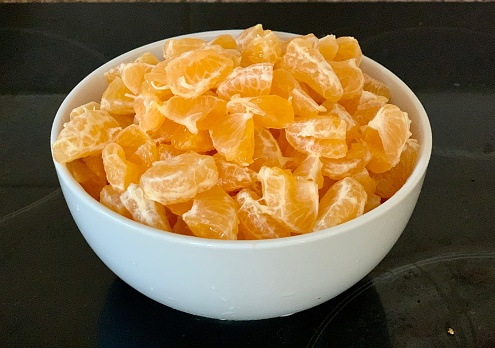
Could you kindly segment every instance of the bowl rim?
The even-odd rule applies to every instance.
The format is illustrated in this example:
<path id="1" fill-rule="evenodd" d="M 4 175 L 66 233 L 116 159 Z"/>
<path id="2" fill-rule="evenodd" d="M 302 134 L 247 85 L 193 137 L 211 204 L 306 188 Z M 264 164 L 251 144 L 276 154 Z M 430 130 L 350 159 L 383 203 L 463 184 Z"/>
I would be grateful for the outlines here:
<path id="1" fill-rule="evenodd" d="M 426 111 L 416 95 L 398 76 L 377 62 L 363 55 L 363 64 L 379 69 L 380 73 L 395 81 L 413 104 L 418 117 L 420 128 L 424 131 L 420 145 L 420 151 L 415 168 L 406 182 L 392 197 L 373 210 L 345 223 L 326 229 L 299 235 L 276 239 L 254 240 L 225 240 L 201 238 L 193 236 L 182 235 L 153 228 L 124 217 L 108 208 L 90 196 L 69 172 L 65 164 L 58 163 L 53 159 L 52 145 L 56 139 L 67 115 L 71 111 L 67 109 L 74 95 L 78 95 L 88 81 L 122 62 L 130 61 L 133 57 L 162 45 L 166 39 L 175 38 L 193 37 L 207 39 L 224 34 L 230 34 L 234 37 L 242 32 L 242 29 L 227 29 L 186 34 L 162 39 L 136 48 L 120 55 L 110 60 L 91 72 L 76 85 L 64 99 L 57 111 L 52 124 L 50 138 L 50 147 L 52 154 L 52 158 L 59 180 L 63 180 L 68 188 L 92 210 L 103 214 L 107 217 L 133 230 L 146 236 L 174 243 L 187 244 L 199 247 L 227 249 L 277 248 L 318 241 L 345 233 L 367 224 L 373 220 L 381 218 L 396 205 L 405 199 L 424 177 L 431 157 L 432 145 L 432 135 L 431 126 Z M 300 35 L 293 33 L 273 31 L 278 37 L 288 38 Z"/>

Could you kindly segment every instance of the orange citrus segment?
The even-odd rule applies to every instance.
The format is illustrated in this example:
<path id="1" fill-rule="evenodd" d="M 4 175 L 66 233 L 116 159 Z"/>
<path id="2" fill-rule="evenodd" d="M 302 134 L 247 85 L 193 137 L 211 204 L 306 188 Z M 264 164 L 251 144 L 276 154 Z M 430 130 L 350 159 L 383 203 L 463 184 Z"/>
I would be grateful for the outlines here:
<path id="1" fill-rule="evenodd" d="M 212 88 L 216 88 L 230 73 L 234 67 L 234 61 L 212 48 L 205 48 L 187 52 L 169 61 L 165 69 L 167 84 L 175 95 L 181 96 L 187 98 L 195 97 L 200 95 Z"/>
<path id="2" fill-rule="evenodd" d="M 100 105 L 101 110 L 103 110 L 113 114 L 120 115 L 126 115 L 134 113 L 133 103 L 134 101 L 134 97 L 132 93 L 126 86 L 120 77 L 117 77 L 111 82 L 103 93 Z"/>
<path id="3" fill-rule="evenodd" d="M 237 45 L 236 41 L 231 34 L 221 34 L 214 39 L 209 42 L 208 45 L 218 45 L 225 49 L 233 49 L 237 50 Z"/>
<path id="4" fill-rule="evenodd" d="M 361 95 L 363 89 L 364 81 L 364 77 L 361 69 L 357 66 L 356 61 L 353 57 L 351 59 L 343 61 L 335 62 L 337 61 L 330 61 L 329 63 L 335 73 L 338 77 L 342 86 L 343 90 L 343 94 L 340 100 L 345 100 L 355 98 Z"/>
<path id="5" fill-rule="evenodd" d="M 179 96 L 175 96 L 171 98 L 160 107 L 158 109 L 164 116 L 173 121 L 186 127 L 191 133 L 196 134 L 198 133 L 198 122 L 206 118 L 209 114 L 213 113 L 213 119 L 216 119 L 226 114 L 226 102 L 216 97 L 208 95 L 201 95 L 193 98 L 184 98 Z M 204 126 L 208 127 L 209 123 Z"/>
<path id="6" fill-rule="evenodd" d="M 273 64 L 269 63 L 259 63 L 244 67 L 238 67 L 234 69 L 218 87 L 216 92 L 221 99 L 229 100 L 232 96 L 237 95 L 243 97 L 249 97 L 269 94 L 270 92 L 273 76 Z"/>
<path id="7" fill-rule="evenodd" d="M 260 198 L 255 192 L 245 189 L 239 192 L 236 196 L 237 206 L 238 204 L 237 213 L 239 220 L 239 235 L 242 235 L 243 239 L 270 239 L 290 236 L 290 230 L 285 226 L 271 216 L 271 210 L 259 202 Z"/>
<path id="8" fill-rule="evenodd" d="M 342 61 L 347 60 L 352 58 L 356 59 L 356 64 L 359 66 L 362 59 L 362 52 L 360 46 L 358 42 L 355 38 L 348 36 L 343 36 L 336 39 L 338 46 L 338 50 L 333 60 L 338 61 Z"/>
<path id="9" fill-rule="evenodd" d="M 263 166 L 258 173 L 258 178 L 262 184 L 263 194 L 263 199 L 270 211 L 277 220 L 285 225 L 291 230 L 300 233 L 306 233 L 312 230 L 318 210 L 318 189 L 316 183 L 306 180 L 299 180 L 295 178 L 289 170 L 284 170 L 278 167 L 269 167 Z"/>
<path id="10" fill-rule="evenodd" d="M 121 200 L 122 191 L 119 190 L 110 185 L 106 185 L 101 191 L 99 197 L 100 202 L 107 207 L 117 213 L 123 216 L 128 218 L 132 218 L 131 214 L 124 205 Z"/>
<path id="11" fill-rule="evenodd" d="M 354 111 L 353 117 L 360 126 L 364 126 L 368 124 L 368 122 L 374 118 L 380 108 L 387 103 L 387 99 L 383 97 L 375 95 L 367 91 L 363 91 L 358 105 L 355 112 Z"/>
<path id="12" fill-rule="evenodd" d="M 211 156 L 202 155 L 192 152 L 188 152 L 172 158 L 158 161 L 141 176 L 140 185 L 144 192 L 147 198 L 161 203 L 165 205 L 177 203 L 185 202 L 195 197 L 197 193 L 205 191 L 217 184 L 218 178 L 218 171 L 216 167 L 215 162 Z"/>
<path id="13" fill-rule="evenodd" d="M 182 218 L 189 228 L 196 236 L 205 238 L 234 240 L 237 239 L 238 229 L 238 221 L 235 202 L 225 191 L 218 186 L 213 186 L 211 189 L 197 194 L 194 198 L 192 208 L 187 212 L 182 215 Z"/>
<path id="14" fill-rule="evenodd" d="M 355 179 L 350 177 L 346 177 L 332 185 L 320 202 L 319 213 L 314 228 L 315 231 L 321 230 L 341 224 L 357 217 L 363 214 L 367 198 L 366 192 L 363 186 Z"/>
<path id="15" fill-rule="evenodd" d="M 308 117 L 317 115 L 320 112 L 326 111 L 325 107 L 321 106 L 312 99 L 301 87 L 299 83 L 293 75 L 285 69 L 280 68 L 273 71 L 273 79 L 270 93 L 280 96 L 287 99 L 292 98 L 292 102 L 294 113 L 295 115 Z"/>
<path id="16" fill-rule="evenodd" d="M 214 148 L 228 161 L 235 162 L 241 165 L 246 166 L 253 162 L 254 142 L 254 124 L 251 113 L 235 113 L 234 114 L 230 114 L 222 121 L 216 124 L 211 127 L 210 134 Z"/>
<path id="17" fill-rule="evenodd" d="M 282 61 L 282 67 L 294 74 L 297 80 L 307 83 L 308 85 L 324 98 L 336 102 L 343 96 L 343 89 L 339 79 L 330 65 L 316 48 L 311 48 L 305 40 L 300 38 L 295 38 L 287 45 L 287 49 Z"/>
<path id="18" fill-rule="evenodd" d="M 90 110 L 74 118 L 66 124 L 58 136 L 56 141 L 52 144 L 52 150 L 54 158 L 57 162 L 64 163 L 88 156 L 100 154 L 105 145 L 110 141 L 116 132 L 120 131 L 119 125 L 115 119 L 110 116 L 106 111 Z"/>
<path id="19" fill-rule="evenodd" d="M 327 176 L 334 180 L 340 180 L 348 176 L 351 176 L 363 170 L 367 164 L 371 159 L 371 154 L 365 146 L 360 143 L 353 143 L 344 157 L 339 159 L 321 158 L 323 175 Z"/>
<path id="20" fill-rule="evenodd" d="M 237 44 L 238 48 L 242 51 L 242 50 L 246 49 L 252 40 L 259 36 L 263 36 L 264 32 L 263 28 L 261 24 L 258 24 L 254 26 L 243 30 L 237 39 Z"/>
<path id="21" fill-rule="evenodd" d="M 256 172 L 246 167 L 240 166 L 239 164 L 227 161 L 219 154 L 213 155 L 218 172 L 218 184 L 221 188 L 227 192 L 230 192 L 245 188 L 253 184 L 256 180 Z"/>
<path id="22" fill-rule="evenodd" d="M 340 158 L 344 157 L 347 151 L 346 136 L 346 122 L 335 116 L 317 116 L 315 117 L 298 119 L 291 124 L 285 129 L 285 133 L 287 140 L 297 151 L 308 154 L 317 154 L 323 157 L 336 158 Z"/>
<path id="23" fill-rule="evenodd" d="M 262 95 L 264 96 L 240 98 L 234 98 L 227 103 L 227 110 L 231 113 L 248 113 L 252 115 L 254 123 L 257 127 L 270 128 L 284 128 L 294 120 L 294 113 L 291 101 L 276 95 Z"/>
<path id="24" fill-rule="evenodd" d="M 70 113 L 70 119 L 71 121 L 74 117 L 79 116 L 86 112 L 87 111 L 100 110 L 100 104 L 96 102 L 90 102 L 73 109 Z"/>
<path id="25" fill-rule="evenodd" d="M 137 95 L 141 93 L 141 89 L 142 85 L 145 80 L 144 75 L 152 70 L 153 65 L 145 63 L 129 63 L 124 66 L 121 77 L 124 84 L 132 93 L 132 94 Z"/>
<path id="26" fill-rule="evenodd" d="M 118 143 L 109 143 L 104 149 L 102 153 L 103 162 L 108 182 L 117 190 L 124 191 L 131 182 L 137 183 L 142 170 L 139 166 L 127 160 L 123 149 Z"/>
<path id="27" fill-rule="evenodd" d="M 146 198 L 142 189 L 137 184 L 130 184 L 126 191 L 122 193 L 121 198 L 122 203 L 129 212 L 134 220 L 140 223 L 159 229 L 167 231 L 171 231 L 170 225 L 167 219 L 165 208 L 164 206 L 156 202 Z"/>
<path id="28" fill-rule="evenodd" d="M 208 131 L 204 130 L 198 131 L 196 135 L 192 133 L 185 127 L 181 125 L 175 129 L 171 139 L 171 144 L 177 149 L 185 151 L 194 151 L 199 153 L 203 153 L 216 149 L 213 145 L 212 140 Z"/>
<path id="29" fill-rule="evenodd" d="M 262 35 L 258 35 L 250 40 L 246 47 L 242 50 L 241 57 L 241 66 L 248 66 L 252 64 L 263 63 L 269 63 L 276 64 L 281 59 L 282 47 L 281 41 L 271 30 L 265 30 Z"/>
<path id="30" fill-rule="evenodd" d="M 286 160 L 283 156 L 279 145 L 277 141 L 270 131 L 264 128 L 258 128 L 260 127 L 254 129 L 254 148 L 253 157 L 254 161 L 249 167 L 258 172 L 260 168 L 265 165 L 270 166 L 276 166 L 281 167 L 285 164 Z"/>
<path id="31" fill-rule="evenodd" d="M 186 52 L 190 52 L 202 47 L 206 46 L 207 43 L 203 40 L 196 38 L 171 38 L 173 39 L 168 39 L 164 42 L 163 51 L 163 56 L 166 60 L 177 57 Z"/>
<path id="32" fill-rule="evenodd" d="M 378 174 L 371 173 L 372 178 L 376 180 L 377 184 L 376 191 L 377 194 L 384 198 L 390 198 L 403 186 L 411 174 L 415 166 L 420 147 L 420 146 L 416 139 L 408 139 L 401 154 L 399 163 L 388 171 Z"/>
<path id="33" fill-rule="evenodd" d="M 304 159 L 298 167 L 294 170 L 293 175 L 297 178 L 299 178 L 314 182 L 318 185 L 318 188 L 321 188 L 323 186 L 324 180 L 322 173 L 322 163 L 320 159 L 319 155 L 311 154 Z"/>
<path id="34" fill-rule="evenodd" d="M 364 78 L 364 82 L 363 89 L 366 91 L 368 91 L 380 96 L 386 97 L 388 101 L 392 97 L 389 89 L 385 84 L 378 80 L 365 73 L 363 73 Z"/>
<path id="35" fill-rule="evenodd" d="M 410 127 L 410 120 L 407 113 L 403 112 L 396 106 L 392 104 L 386 104 L 380 109 L 372 120 L 368 124 L 363 132 L 363 139 L 366 145 L 371 150 L 372 158 L 367 167 L 371 171 L 375 173 L 381 173 L 388 170 L 393 167 L 399 162 L 401 153 L 407 140 L 411 136 Z"/>
<path id="36" fill-rule="evenodd" d="M 319 39 L 317 47 L 320 52 L 327 61 L 329 61 L 333 60 L 337 53 L 339 47 L 336 39 L 335 35 L 328 35 L 324 37 Z"/>

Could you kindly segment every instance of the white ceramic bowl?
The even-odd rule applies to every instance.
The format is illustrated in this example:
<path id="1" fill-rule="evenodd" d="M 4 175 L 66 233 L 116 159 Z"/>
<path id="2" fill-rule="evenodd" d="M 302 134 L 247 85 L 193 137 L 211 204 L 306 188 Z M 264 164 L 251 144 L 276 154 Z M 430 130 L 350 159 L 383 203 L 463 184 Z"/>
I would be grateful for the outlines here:
<path id="1" fill-rule="evenodd" d="M 396 75 L 364 56 L 361 67 L 368 74 L 386 83 L 392 91 L 392 102 L 408 112 L 412 121 L 412 133 L 420 142 L 421 148 L 416 168 L 405 185 L 390 199 L 374 210 L 356 219 L 333 228 L 304 235 L 275 240 L 249 241 L 224 241 L 203 239 L 159 231 L 127 219 L 113 212 L 89 196 L 75 180 L 64 165 L 54 162 L 56 170 L 65 199 L 74 219 L 85 239 L 100 258 L 118 277 L 143 294 L 165 305 L 185 312 L 212 318 L 240 320 L 260 319 L 288 315 L 320 304 L 340 294 L 368 274 L 386 255 L 402 233 L 413 211 L 421 189 L 430 157 L 432 142 L 429 120 L 422 105 L 410 89 Z M 73 89 L 61 105 L 54 119 L 51 135 L 52 144 L 69 117 L 71 109 L 89 101 L 98 101 L 106 85 L 103 73 L 122 62 L 132 61 L 147 50 L 161 57 L 163 41 L 138 48 L 114 59 L 92 72 Z M 240 30 L 228 30 L 185 35 L 209 40 L 221 34 L 229 33 L 236 37 Z M 289 38 L 294 34 L 276 33 L 282 38 Z"/>

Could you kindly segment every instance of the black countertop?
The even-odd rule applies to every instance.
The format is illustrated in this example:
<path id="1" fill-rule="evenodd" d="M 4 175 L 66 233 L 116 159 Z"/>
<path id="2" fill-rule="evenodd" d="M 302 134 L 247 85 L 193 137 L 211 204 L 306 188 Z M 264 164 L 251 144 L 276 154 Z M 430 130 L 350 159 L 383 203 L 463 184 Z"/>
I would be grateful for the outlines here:
<path id="1" fill-rule="evenodd" d="M 191 346 L 388 347 L 495 347 L 495 3 L 477 3 L 221 4 L 137 4 L 0 4 L 0 340 L 2 346 L 15 347 L 46 346 Z M 433 130 L 433 154 L 420 198 L 409 224 L 391 252 L 369 275 L 343 294 L 319 306 L 288 317 L 248 322 L 216 321 L 175 311 L 146 298 L 119 279 L 97 258 L 80 234 L 69 213 L 58 185 L 50 154 L 49 133 L 54 114 L 65 96 L 86 74 L 110 59 L 135 47 L 171 36 L 198 31 L 247 27 L 260 22 L 268 29 L 302 33 L 352 35 L 359 39 L 364 53 L 392 70 L 415 91 L 428 112 Z"/>

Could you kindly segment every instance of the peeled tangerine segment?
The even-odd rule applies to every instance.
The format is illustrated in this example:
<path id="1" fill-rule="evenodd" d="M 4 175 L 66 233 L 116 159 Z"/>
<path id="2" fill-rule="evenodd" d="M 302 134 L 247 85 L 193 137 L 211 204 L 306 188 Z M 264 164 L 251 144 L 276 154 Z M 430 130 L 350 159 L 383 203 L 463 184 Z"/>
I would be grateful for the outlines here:
<path id="1" fill-rule="evenodd" d="M 218 178 L 218 172 L 214 160 L 211 156 L 201 155 L 194 152 L 188 152 L 177 156 L 157 162 L 141 176 L 140 185 L 144 192 L 147 198 L 165 205 L 183 202 L 185 202 L 195 197 L 199 193 L 207 190 L 216 185 Z"/>
<path id="2" fill-rule="evenodd" d="M 318 116 L 298 119 L 285 128 L 285 133 L 288 143 L 301 153 L 310 154 L 317 154 L 322 157 L 335 158 L 341 158 L 345 156 L 347 151 L 346 134 L 346 130 L 347 126 L 344 120 L 336 116 L 328 115 L 330 116 Z"/>
<path id="3" fill-rule="evenodd" d="M 242 97 L 249 97 L 269 94 L 273 78 L 273 63 L 259 63 L 244 67 L 236 67 L 218 87 L 216 92 L 219 97 L 228 101 L 233 95 L 238 95 Z"/>
<path id="4" fill-rule="evenodd" d="M 223 189 L 228 192 L 235 191 L 247 187 L 251 185 L 256 181 L 256 177 L 257 173 L 247 167 L 242 166 L 236 163 L 230 162 L 224 159 L 219 153 L 213 155 L 219 174 L 218 179 L 218 185 Z"/>
<path id="5" fill-rule="evenodd" d="M 202 48 L 193 51 L 187 52 L 171 60 L 166 67 L 166 77 L 167 83 L 174 94 L 187 98 L 195 97 L 200 95 L 212 88 L 216 88 L 230 73 L 234 67 L 234 60 L 212 48 Z"/>
<path id="6" fill-rule="evenodd" d="M 351 176 L 362 171 L 371 159 L 371 154 L 363 144 L 359 143 L 353 143 L 347 153 L 345 157 L 338 159 L 321 158 L 323 175 L 324 175 L 334 180 L 340 180 L 348 176 Z"/>
<path id="7" fill-rule="evenodd" d="M 132 218 L 131 214 L 124 205 L 121 200 L 122 191 L 117 189 L 110 185 L 107 185 L 101 190 L 99 198 L 100 202 L 107 207 L 117 213 L 128 218 Z"/>
<path id="8" fill-rule="evenodd" d="M 146 198 L 142 189 L 137 184 L 130 184 L 126 191 L 121 196 L 121 200 L 126 209 L 127 209 L 135 221 L 155 228 L 167 231 L 171 231 L 171 228 L 166 216 L 166 211 L 164 206 L 152 200 Z"/>
<path id="9" fill-rule="evenodd" d="M 328 228 L 341 224 L 357 217 L 363 214 L 365 205 L 367 200 L 367 195 L 363 186 L 355 179 L 351 177 L 347 177 L 332 185 L 325 195 L 322 198 L 320 202 L 318 217 L 314 226 L 314 231 L 322 230 Z"/>
<path id="10" fill-rule="evenodd" d="M 56 161 L 60 163 L 64 163 L 72 161 L 76 159 L 99 154 L 107 143 L 109 142 L 114 134 L 120 130 L 118 122 L 105 111 L 95 110 L 88 110 L 82 114 L 73 118 L 72 120 L 65 124 L 57 139 L 52 146 L 53 155 Z"/>
<path id="11" fill-rule="evenodd" d="M 291 98 L 294 112 L 298 116 L 314 116 L 321 112 L 326 111 L 325 107 L 321 106 L 308 95 L 303 89 L 292 73 L 284 69 L 281 68 L 274 70 L 271 93 L 287 99 Z"/>
<path id="12" fill-rule="evenodd" d="M 339 100 L 343 94 L 343 89 L 340 81 L 330 65 L 325 59 L 318 49 L 311 46 L 307 41 L 302 38 L 294 38 L 287 46 L 286 52 L 282 60 L 282 67 L 294 74 L 298 81 L 307 83 L 309 86 L 325 99 L 335 102 Z"/>
<path id="13" fill-rule="evenodd" d="M 117 77 L 109 84 L 107 88 L 103 93 L 101 100 L 100 105 L 101 110 L 104 110 L 116 115 L 126 115 L 133 114 L 134 110 L 133 106 L 134 100 L 132 92 L 128 89 L 121 78 Z"/>
<path id="14" fill-rule="evenodd" d="M 226 102 L 223 100 L 211 95 L 202 95 L 192 98 L 185 98 L 178 96 L 172 97 L 161 106 L 159 110 L 165 117 L 173 121 L 186 127 L 191 133 L 196 134 L 198 133 L 198 122 L 204 119 L 211 114 L 213 119 L 217 119 L 223 117 L 226 112 Z"/>
<path id="15" fill-rule="evenodd" d="M 270 239 L 290 236 L 290 230 L 272 216 L 269 208 L 260 203 L 260 198 L 254 191 L 247 189 L 243 189 L 236 195 L 236 199 L 238 206 L 237 213 L 239 220 L 239 234 L 242 235 L 243 239 Z"/>
<path id="16" fill-rule="evenodd" d="M 118 143 L 109 143 L 104 149 L 102 153 L 103 162 L 108 182 L 115 188 L 121 191 L 125 190 L 131 182 L 137 183 L 139 179 L 139 176 L 142 172 L 138 165 L 127 160 L 123 149 Z"/>
<path id="17" fill-rule="evenodd" d="M 228 115 L 224 120 L 216 124 L 211 128 L 210 133 L 214 148 L 228 161 L 232 161 L 241 165 L 246 166 L 253 162 L 254 144 L 254 124 L 251 113 L 234 113 Z"/>
<path id="18" fill-rule="evenodd" d="M 199 193 L 194 197 L 192 206 L 190 210 L 182 215 L 182 218 L 194 235 L 205 238 L 234 240 L 237 239 L 238 229 L 238 220 L 236 212 L 236 207 L 234 199 L 228 195 L 225 191 L 218 186 L 214 186 L 209 190 Z"/>
<path id="19" fill-rule="evenodd" d="M 291 101 L 277 95 L 263 95 L 263 96 L 239 98 L 234 98 L 227 103 L 227 110 L 232 113 L 248 113 L 253 115 L 253 121 L 257 127 L 281 129 L 289 125 L 294 119 L 294 112 Z"/>
<path id="20" fill-rule="evenodd" d="M 399 163 L 394 167 L 388 171 L 378 174 L 371 173 L 372 178 L 376 180 L 377 184 L 376 191 L 377 194 L 384 198 L 389 198 L 397 192 L 405 183 L 411 174 L 415 166 L 418 154 L 419 154 L 420 146 L 416 139 L 407 139 L 404 149 L 401 154 Z"/>
<path id="21" fill-rule="evenodd" d="M 411 136 L 410 127 L 411 122 L 407 113 L 402 111 L 396 106 L 392 104 L 385 104 L 377 113 L 373 119 L 369 122 L 367 127 L 363 132 L 363 139 L 365 143 L 370 149 L 372 153 L 372 158 L 367 167 L 371 171 L 375 173 L 382 173 L 394 167 L 399 161 L 407 139 Z"/>
<path id="22" fill-rule="evenodd" d="M 278 167 L 261 167 L 257 178 L 262 182 L 263 198 L 270 211 L 277 220 L 285 225 L 290 230 L 300 233 L 306 233 L 312 231 L 318 211 L 318 186 L 316 182 L 302 179 L 296 179 L 289 170 L 284 170 Z"/>

